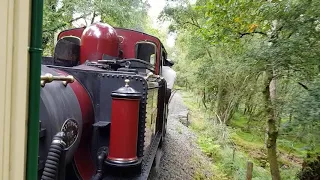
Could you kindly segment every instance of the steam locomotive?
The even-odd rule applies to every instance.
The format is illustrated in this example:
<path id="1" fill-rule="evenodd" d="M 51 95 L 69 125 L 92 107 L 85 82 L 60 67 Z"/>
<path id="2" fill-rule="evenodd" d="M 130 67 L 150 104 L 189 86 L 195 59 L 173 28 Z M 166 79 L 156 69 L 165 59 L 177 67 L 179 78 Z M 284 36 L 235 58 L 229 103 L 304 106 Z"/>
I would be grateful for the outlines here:
<path id="1" fill-rule="evenodd" d="M 167 99 L 167 85 L 165 79 L 161 75 L 161 69 L 167 58 L 167 52 L 158 38 L 144 33 L 128 29 L 116 28 L 104 23 L 96 23 L 86 27 L 65 30 L 59 33 L 53 56 L 42 58 L 40 102 L 40 121 L 38 167 L 39 179 L 48 180 L 61 179 L 76 180 L 81 179 L 85 180 L 94 179 L 147 179 L 154 163 L 157 151 L 161 146 L 166 133 L 167 115 L 168 104 Z"/>

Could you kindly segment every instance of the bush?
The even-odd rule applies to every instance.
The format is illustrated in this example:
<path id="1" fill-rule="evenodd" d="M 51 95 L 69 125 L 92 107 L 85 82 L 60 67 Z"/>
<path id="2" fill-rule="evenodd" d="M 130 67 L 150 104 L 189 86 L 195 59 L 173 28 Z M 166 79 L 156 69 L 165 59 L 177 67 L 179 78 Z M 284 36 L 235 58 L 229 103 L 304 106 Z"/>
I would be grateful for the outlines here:
<path id="1" fill-rule="evenodd" d="M 302 165 L 302 169 L 300 173 L 298 175 L 299 179 L 304 180 L 320 180 L 320 155 L 319 153 L 314 155 L 308 154 L 306 159 L 304 161 Z"/>

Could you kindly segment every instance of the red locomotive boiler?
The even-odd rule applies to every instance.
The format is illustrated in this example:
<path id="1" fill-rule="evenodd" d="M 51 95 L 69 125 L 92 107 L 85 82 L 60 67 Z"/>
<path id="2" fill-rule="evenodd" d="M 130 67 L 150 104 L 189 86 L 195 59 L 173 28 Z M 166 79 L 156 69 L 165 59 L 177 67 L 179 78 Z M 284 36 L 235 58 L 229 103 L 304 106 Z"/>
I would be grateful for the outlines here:
<path id="1" fill-rule="evenodd" d="M 97 23 L 86 27 L 67 30 L 60 33 L 58 37 L 53 57 L 43 57 L 42 63 L 41 82 L 40 117 L 39 169 L 39 179 L 47 180 L 64 179 L 72 180 L 107 179 L 147 179 L 155 159 L 156 153 L 165 136 L 167 119 L 166 82 L 161 75 L 161 70 L 167 55 L 166 51 L 159 39 L 144 33 L 127 29 L 115 28 L 103 23 Z"/>

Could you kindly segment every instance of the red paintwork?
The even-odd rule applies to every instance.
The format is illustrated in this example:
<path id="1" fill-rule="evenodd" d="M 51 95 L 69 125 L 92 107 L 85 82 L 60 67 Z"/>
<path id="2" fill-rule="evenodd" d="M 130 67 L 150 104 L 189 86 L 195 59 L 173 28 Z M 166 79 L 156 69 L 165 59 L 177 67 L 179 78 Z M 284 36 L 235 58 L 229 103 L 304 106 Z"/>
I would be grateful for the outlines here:
<path id="1" fill-rule="evenodd" d="M 134 99 L 127 99 L 113 98 L 112 101 L 111 122 L 110 139 L 109 153 L 107 159 L 112 161 L 116 160 L 126 162 L 137 159 L 137 147 L 138 129 L 139 101 L 138 99 L 132 100 Z"/>
<path id="2" fill-rule="evenodd" d="M 136 43 L 143 41 L 147 41 L 152 42 L 157 46 L 157 51 L 156 64 L 155 73 L 159 75 L 159 66 L 161 54 L 161 48 L 159 47 L 162 47 L 160 40 L 157 38 L 147 34 L 132 30 L 120 28 L 113 28 L 115 29 L 118 36 L 119 36 L 120 50 L 122 50 L 123 54 L 124 55 L 120 58 L 134 58 L 136 57 L 135 50 L 136 46 L 135 48 Z M 59 34 L 58 39 L 60 39 L 64 36 L 68 36 L 71 35 L 76 36 L 80 38 L 85 28 L 75 28 L 77 29 L 72 29 L 64 31 Z"/>
<path id="3" fill-rule="evenodd" d="M 82 180 L 90 180 L 95 173 L 95 166 L 93 160 L 92 160 L 89 147 L 90 147 L 89 143 L 84 146 L 79 146 L 78 150 L 75 152 L 74 157 L 75 164 L 79 174 L 81 176 Z"/>
<path id="4" fill-rule="evenodd" d="M 123 52 L 123 57 L 124 59 L 129 58 L 135 58 L 136 56 L 136 51 L 135 53 L 136 48 L 136 44 L 139 42 L 144 41 L 152 42 L 156 45 L 157 49 L 157 54 L 156 58 L 155 71 L 156 74 L 159 74 L 159 66 L 161 54 L 161 43 L 159 39 L 150 35 L 140 32 L 132 30 L 119 28 L 115 28 L 118 35 L 118 36 L 122 36 L 118 39 L 120 39 L 120 48 Z"/>
<path id="5" fill-rule="evenodd" d="M 81 38 L 81 36 L 85 28 L 86 27 L 81 27 L 83 28 L 76 28 L 68 30 L 63 31 L 59 33 L 57 40 L 61 39 L 62 37 L 69 36 L 75 36 Z"/>
<path id="6" fill-rule="evenodd" d="M 96 23 L 91 25 L 84 30 L 81 37 L 80 58 L 80 63 L 82 64 L 87 60 L 94 61 L 101 60 L 104 53 L 105 54 L 114 57 L 118 58 L 119 52 L 119 42 L 117 34 L 114 28 L 111 26 L 107 24 L 100 23 Z"/>
<path id="7" fill-rule="evenodd" d="M 94 121 L 93 110 L 93 106 L 90 98 L 87 92 L 82 86 L 80 83 L 75 83 L 76 81 L 70 84 L 71 87 L 74 91 L 76 95 L 79 102 L 82 114 L 83 128 L 80 144 L 78 150 L 75 152 L 74 156 L 74 160 L 79 173 L 82 178 L 82 179 L 87 180 L 91 179 L 92 174 L 96 173 L 95 172 L 95 166 L 92 159 L 91 160 L 90 150 L 88 144 L 90 144 L 91 139 L 92 125 Z"/>
<path id="8" fill-rule="evenodd" d="M 89 180 L 91 177 L 95 172 L 95 167 L 92 159 L 91 158 L 90 152 L 88 144 L 90 144 L 91 139 L 91 133 L 92 129 L 91 128 L 94 121 L 93 106 L 90 98 L 87 92 L 79 82 L 75 79 L 74 83 L 69 83 L 70 87 L 72 88 L 78 100 L 80 107 L 82 115 L 82 133 L 79 147 L 78 148 L 74 155 L 74 160 L 79 173 L 83 180 Z M 60 70 L 55 70 L 60 74 L 65 76 L 70 75 Z"/>

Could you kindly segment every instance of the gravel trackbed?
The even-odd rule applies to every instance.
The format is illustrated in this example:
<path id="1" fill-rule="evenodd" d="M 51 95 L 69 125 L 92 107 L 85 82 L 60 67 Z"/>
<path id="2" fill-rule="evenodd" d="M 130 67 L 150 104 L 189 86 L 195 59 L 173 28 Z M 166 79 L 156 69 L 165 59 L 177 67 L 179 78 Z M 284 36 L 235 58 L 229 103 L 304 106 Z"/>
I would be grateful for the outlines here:
<path id="1" fill-rule="evenodd" d="M 151 180 L 170 180 L 175 179 L 180 180 L 203 179 L 209 179 L 213 176 L 212 171 L 210 167 L 212 167 L 211 163 L 198 147 L 196 141 L 196 135 L 187 127 L 180 122 L 182 119 L 187 120 L 188 108 L 183 104 L 182 96 L 177 91 L 173 96 L 169 105 L 169 113 L 167 129 L 167 134 L 161 151 L 157 151 L 160 158 L 160 162 L 152 169 L 152 172 L 149 178 Z"/>

